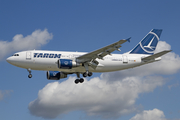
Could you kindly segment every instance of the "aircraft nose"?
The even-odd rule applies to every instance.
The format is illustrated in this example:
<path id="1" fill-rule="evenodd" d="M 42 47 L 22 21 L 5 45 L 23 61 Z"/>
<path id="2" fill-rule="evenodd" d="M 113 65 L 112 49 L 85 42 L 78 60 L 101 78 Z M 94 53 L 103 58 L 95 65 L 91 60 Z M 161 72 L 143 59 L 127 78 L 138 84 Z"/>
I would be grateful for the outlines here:
<path id="1" fill-rule="evenodd" d="M 13 59 L 10 57 L 9 57 L 5 60 L 9 63 L 13 63 L 12 62 Z"/>

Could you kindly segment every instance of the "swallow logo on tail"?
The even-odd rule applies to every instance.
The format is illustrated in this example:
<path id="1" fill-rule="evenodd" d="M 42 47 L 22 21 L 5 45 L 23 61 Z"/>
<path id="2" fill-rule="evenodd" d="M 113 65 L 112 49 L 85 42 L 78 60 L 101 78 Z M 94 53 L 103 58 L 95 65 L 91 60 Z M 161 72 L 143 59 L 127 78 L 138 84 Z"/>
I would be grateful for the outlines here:
<path id="1" fill-rule="evenodd" d="M 138 44 L 134 49 L 130 51 L 130 54 L 154 54 L 154 52 L 155 50 L 160 37 L 162 30 L 156 29 L 154 29 L 150 31 Z"/>

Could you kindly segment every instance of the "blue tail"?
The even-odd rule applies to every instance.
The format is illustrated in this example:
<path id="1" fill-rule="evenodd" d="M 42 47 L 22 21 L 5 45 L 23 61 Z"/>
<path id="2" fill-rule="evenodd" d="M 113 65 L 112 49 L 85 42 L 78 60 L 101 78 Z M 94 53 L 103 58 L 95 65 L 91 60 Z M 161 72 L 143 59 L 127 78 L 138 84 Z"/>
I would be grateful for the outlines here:
<path id="1" fill-rule="evenodd" d="M 131 50 L 129 54 L 152 54 L 150 55 L 154 54 L 154 52 L 156 48 L 158 42 L 161 34 L 162 32 L 162 30 L 160 29 L 153 29 L 139 42 L 133 50 Z"/>

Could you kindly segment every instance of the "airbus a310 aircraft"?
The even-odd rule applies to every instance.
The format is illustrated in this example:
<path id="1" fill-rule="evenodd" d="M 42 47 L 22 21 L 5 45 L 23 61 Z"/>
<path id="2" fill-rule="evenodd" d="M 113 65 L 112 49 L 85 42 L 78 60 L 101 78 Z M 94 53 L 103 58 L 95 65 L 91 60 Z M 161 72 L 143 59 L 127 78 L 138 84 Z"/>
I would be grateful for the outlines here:
<path id="1" fill-rule="evenodd" d="M 171 51 L 172 50 L 167 50 L 154 54 L 154 53 L 162 31 L 161 29 L 152 29 L 132 50 L 126 53 L 122 54 L 111 54 L 114 50 L 122 51 L 118 48 L 120 48 L 122 44 L 126 42 L 130 42 L 130 38 L 126 39 L 119 40 L 119 41 L 107 46 L 97 50 L 88 53 L 82 52 L 75 52 L 55 51 L 33 50 L 18 52 L 13 55 L 5 60 L 9 63 L 15 66 L 27 69 L 29 73 L 28 77 L 30 78 L 32 77 L 31 70 L 40 70 L 47 71 L 47 79 L 52 80 L 58 80 L 62 78 L 66 78 L 68 74 L 73 74 L 74 72 L 77 76 L 77 79 L 75 81 L 76 84 L 85 82 L 83 78 L 79 78 L 82 73 L 83 77 L 92 76 L 93 71 L 94 72 L 106 72 L 117 71 L 132 68 L 161 60 L 160 56 L 161 56 Z"/>

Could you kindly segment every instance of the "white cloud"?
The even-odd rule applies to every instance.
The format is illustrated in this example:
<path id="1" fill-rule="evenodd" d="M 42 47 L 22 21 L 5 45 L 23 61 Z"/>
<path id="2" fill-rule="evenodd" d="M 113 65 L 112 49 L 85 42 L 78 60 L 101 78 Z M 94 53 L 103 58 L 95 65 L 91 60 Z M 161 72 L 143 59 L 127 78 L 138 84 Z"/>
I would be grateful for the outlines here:
<path id="1" fill-rule="evenodd" d="M 171 88 L 176 87 L 180 86 L 179 85 L 179 83 L 174 83 L 176 84 L 168 85 L 169 90 L 170 89 L 171 91 Z"/>
<path id="2" fill-rule="evenodd" d="M 10 93 L 14 92 L 11 90 L 0 90 L 0 101 L 4 99 L 6 97 L 10 95 Z"/>
<path id="3" fill-rule="evenodd" d="M 0 50 L 1 52 L 0 56 L 0 60 L 2 59 L 7 55 L 13 52 L 24 50 L 36 49 L 42 46 L 43 45 L 47 44 L 53 37 L 54 36 L 50 33 L 49 33 L 47 29 L 42 30 L 44 31 L 40 30 L 35 30 L 32 34 L 25 37 L 21 34 L 18 34 L 14 36 L 12 41 L 11 42 L 5 41 L 0 41 Z"/>
<path id="4" fill-rule="evenodd" d="M 108 73 L 104 73 L 99 77 L 93 78 L 88 81 L 87 80 L 82 84 L 77 84 L 79 85 L 74 84 L 75 77 L 70 77 L 65 81 L 61 83 L 57 82 L 50 83 L 46 85 L 43 89 L 38 92 L 38 98 L 33 101 L 29 103 L 29 109 L 31 113 L 36 116 L 40 116 L 44 118 L 54 118 L 58 116 L 71 111 L 78 110 L 85 111 L 88 115 L 99 116 L 105 118 L 114 118 L 134 112 L 138 110 L 138 106 L 135 104 L 137 97 L 138 99 L 139 94 L 143 93 L 152 92 L 156 87 L 161 86 L 166 82 L 166 78 L 156 75 L 159 74 L 172 74 L 177 72 L 180 68 L 177 64 L 180 63 L 180 57 L 174 53 L 169 53 L 163 57 L 162 61 L 132 69 L 121 71 Z M 159 42 L 158 46 L 160 46 L 157 50 L 161 51 L 166 48 L 170 50 L 170 45 L 165 42 Z M 153 112 L 158 110 L 154 109 Z"/>
<path id="5" fill-rule="evenodd" d="M 163 112 L 163 111 L 156 109 L 152 109 L 154 110 L 144 110 L 144 111 L 140 113 L 135 115 L 135 116 L 130 119 L 131 120 L 167 120 L 165 117 L 164 113 Z"/>
<path id="6" fill-rule="evenodd" d="M 29 108 L 32 114 L 37 116 L 41 116 L 47 118 L 53 118 L 61 114 L 66 113 L 70 111 L 77 110 L 83 110 L 89 115 L 101 116 L 106 118 L 113 117 L 117 117 L 136 111 L 137 108 L 134 105 L 139 93 L 143 93 L 152 91 L 158 86 L 160 86 L 164 84 L 162 77 L 152 76 L 150 77 L 144 77 L 143 79 L 138 77 L 129 77 L 125 78 L 121 81 L 116 81 L 111 83 L 107 81 L 102 78 L 97 77 L 90 80 L 91 81 L 86 81 L 82 84 L 75 85 L 73 81 L 74 81 L 75 77 L 69 77 L 69 79 L 61 83 L 57 82 L 50 83 L 46 85 L 43 89 L 39 91 L 37 99 L 33 101 L 29 104 Z"/>
<path id="7" fill-rule="evenodd" d="M 164 41 L 159 41 L 156 49 L 155 52 L 156 53 L 166 50 L 171 50 L 171 46 Z"/>

